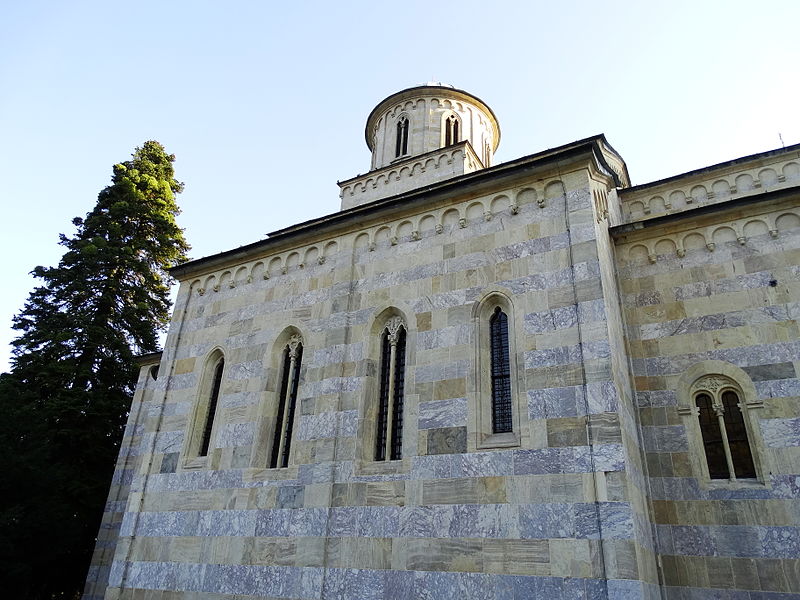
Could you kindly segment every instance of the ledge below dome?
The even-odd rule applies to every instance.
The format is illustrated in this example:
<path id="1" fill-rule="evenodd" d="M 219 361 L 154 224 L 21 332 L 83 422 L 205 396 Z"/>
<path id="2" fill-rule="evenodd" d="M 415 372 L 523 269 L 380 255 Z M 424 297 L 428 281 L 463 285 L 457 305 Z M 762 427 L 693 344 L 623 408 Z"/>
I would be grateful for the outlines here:
<path id="1" fill-rule="evenodd" d="M 482 169 L 484 166 L 468 141 L 463 141 L 456 144 L 398 161 L 370 172 L 338 183 L 340 187 L 341 209 L 344 210 L 398 194 Z"/>

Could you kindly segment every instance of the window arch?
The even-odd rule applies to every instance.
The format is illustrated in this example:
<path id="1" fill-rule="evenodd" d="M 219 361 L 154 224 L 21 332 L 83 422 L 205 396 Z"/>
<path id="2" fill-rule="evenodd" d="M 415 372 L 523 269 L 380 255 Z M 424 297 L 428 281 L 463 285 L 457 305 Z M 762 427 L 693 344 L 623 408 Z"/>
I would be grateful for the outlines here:
<path id="1" fill-rule="evenodd" d="M 403 406 L 405 378 L 406 352 L 406 328 L 401 317 L 395 316 L 387 321 L 381 333 L 380 385 L 378 417 L 376 437 L 375 461 L 396 460 L 402 458 Z"/>
<path id="2" fill-rule="evenodd" d="M 698 417 L 710 479 L 744 479 L 757 477 L 743 414 L 742 394 L 732 379 L 718 375 L 709 375 L 697 380 L 692 387 L 692 392 L 698 412 Z"/>
<path id="3" fill-rule="evenodd" d="M 221 385 L 224 366 L 224 358 L 220 357 L 213 369 L 213 376 L 206 414 L 205 425 L 202 434 L 199 456 L 207 456 L 216 412 Z"/>
<path id="4" fill-rule="evenodd" d="M 224 354 L 220 349 L 215 349 L 204 362 L 195 408 L 184 450 L 184 455 L 189 462 L 183 463 L 188 467 L 198 467 L 203 466 L 211 448 L 219 399 L 224 378 L 225 361 Z M 194 459 L 204 459 L 195 463 Z"/>
<path id="5" fill-rule="evenodd" d="M 474 423 L 476 434 L 474 439 L 476 448 L 506 447 L 519 445 L 521 437 L 520 411 L 514 328 L 514 312 L 509 296 L 499 292 L 491 292 L 477 305 L 473 315 L 477 332 L 475 346 L 476 350 L 474 395 L 471 401 L 471 412 L 475 417 Z"/>
<path id="6" fill-rule="evenodd" d="M 276 410 L 274 433 L 269 464 L 269 468 L 283 468 L 288 467 L 294 426 L 298 388 L 303 349 L 302 337 L 298 334 L 293 334 L 283 348 L 281 362 L 279 392 Z"/>
<path id="7" fill-rule="evenodd" d="M 443 146 L 449 146 L 458 143 L 460 140 L 460 121 L 457 115 L 451 113 L 451 114 L 444 119 L 443 124 Z"/>
<path id="8" fill-rule="evenodd" d="M 399 157 L 408 154 L 409 119 L 403 115 L 398 120 L 396 126 L 396 150 L 395 157 Z"/>
<path id="9" fill-rule="evenodd" d="M 684 418 L 689 444 L 691 463 L 701 482 L 729 482 L 758 480 L 765 482 L 763 475 L 769 469 L 763 464 L 766 457 L 759 449 L 763 446 L 756 410 L 763 407 L 763 401 L 759 400 L 751 380 L 743 370 L 729 363 L 711 360 L 699 363 L 688 370 L 678 381 L 678 413 Z"/>

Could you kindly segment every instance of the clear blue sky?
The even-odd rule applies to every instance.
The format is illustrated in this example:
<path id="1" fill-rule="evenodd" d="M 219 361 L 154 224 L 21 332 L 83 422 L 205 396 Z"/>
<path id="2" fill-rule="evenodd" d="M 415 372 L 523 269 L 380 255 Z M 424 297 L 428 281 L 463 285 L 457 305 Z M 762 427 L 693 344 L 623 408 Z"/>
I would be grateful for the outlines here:
<path id="1" fill-rule="evenodd" d="M 602 132 L 626 160 L 634 183 L 642 183 L 736 157 L 780 147 L 779 132 L 787 145 L 800 142 L 799 2 L 681 2 L 430 2 L 225 2 L 145 0 L 131 4 L 103 1 L 45 2 L 6 2 L 0 17 L 0 184 L 3 293 L 0 300 L 0 371 L 5 369 L 12 320 L 36 282 L 27 274 L 35 265 L 55 265 L 62 253 L 57 234 L 74 232 L 69 221 L 88 212 L 110 177 L 112 164 L 125 160 L 145 140 L 156 139 L 177 155 L 176 172 L 187 188 L 178 199 L 183 211 L 180 222 L 197 258 L 261 239 L 266 232 L 338 210 L 338 181 L 369 170 L 369 155 L 362 136 L 366 117 L 376 103 L 394 91 L 430 80 L 447 82 L 476 94 L 494 109 L 503 131 L 497 161 L 506 161 Z"/>

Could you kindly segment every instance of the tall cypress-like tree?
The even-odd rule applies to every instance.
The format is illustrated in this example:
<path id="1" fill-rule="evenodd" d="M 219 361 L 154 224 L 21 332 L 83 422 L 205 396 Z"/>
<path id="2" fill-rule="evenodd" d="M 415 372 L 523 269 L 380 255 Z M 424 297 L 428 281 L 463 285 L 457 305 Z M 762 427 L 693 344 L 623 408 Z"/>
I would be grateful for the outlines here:
<path id="1" fill-rule="evenodd" d="M 72 220 L 78 231 L 71 238 L 61 234 L 59 243 L 67 249 L 57 267 L 36 267 L 31 274 L 44 282 L 32 292 L 12 326 L 22 333 L 13 343 L 12 372 L 0 378 L 0 414 L 15 419 L 0 426 L 3 449 L 0 468 L 6 467 L 0 488 L 0 561 L 15 578 L 16 598 L 71 598 L 82 589 L 135 382 L 134 355 L 158 350 L 158 333 L 168 324 L 170 305 L 167 268 L 185 260 L 189 248 L 174 218 L 180 212 L 174 198 L 184 187 L 174 178 L 173 157 L 158 142 L 148 141 L 134 152 L 132 159 L 114 166 L 111 184 L 100 192 L 96 206 L 86 217 Z"/>

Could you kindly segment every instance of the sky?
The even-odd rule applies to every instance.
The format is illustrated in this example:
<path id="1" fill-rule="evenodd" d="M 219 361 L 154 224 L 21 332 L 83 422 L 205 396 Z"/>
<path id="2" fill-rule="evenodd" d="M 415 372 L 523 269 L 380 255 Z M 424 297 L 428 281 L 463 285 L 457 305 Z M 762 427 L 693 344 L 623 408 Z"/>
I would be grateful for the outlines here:
<path id="1" fill-rule="evenodd" d="M 0 10 L 0 269 L 0 371 L 8 369 L 11 323 L 37 282 L 28 273 L 37 265 L 56 265 L 63 252 L 57 234 L 74 234 L 71 219 L 91 211 L 99 191 L 109 183 L 113 164 L 127 160 L 138 145 L 155 138 L 176 156 L 176 177 L 185 183 L 179 221 L 192 248 L 191 258 L 199 258 L 262 239 L 267 232 L 339 210 L 338 182 L 368 171 L 370 158 L 364 139 L 364 123 L 371 109 L 390 93 L 428 81 L 440 81 L 477 95 L 495 111 L 503 134 L 495 162 L 504 162 L 602 132 L 626 161 L 633 184 L 645 183 L 738 157 L 781 147 L 800 142 L 800 46 L 797 42 L 800 5 L 796 0 L 660 2 L 504 1 L 309 2 L 146 0 L 135 2 L 28 0 L 4 3 Z"/>

